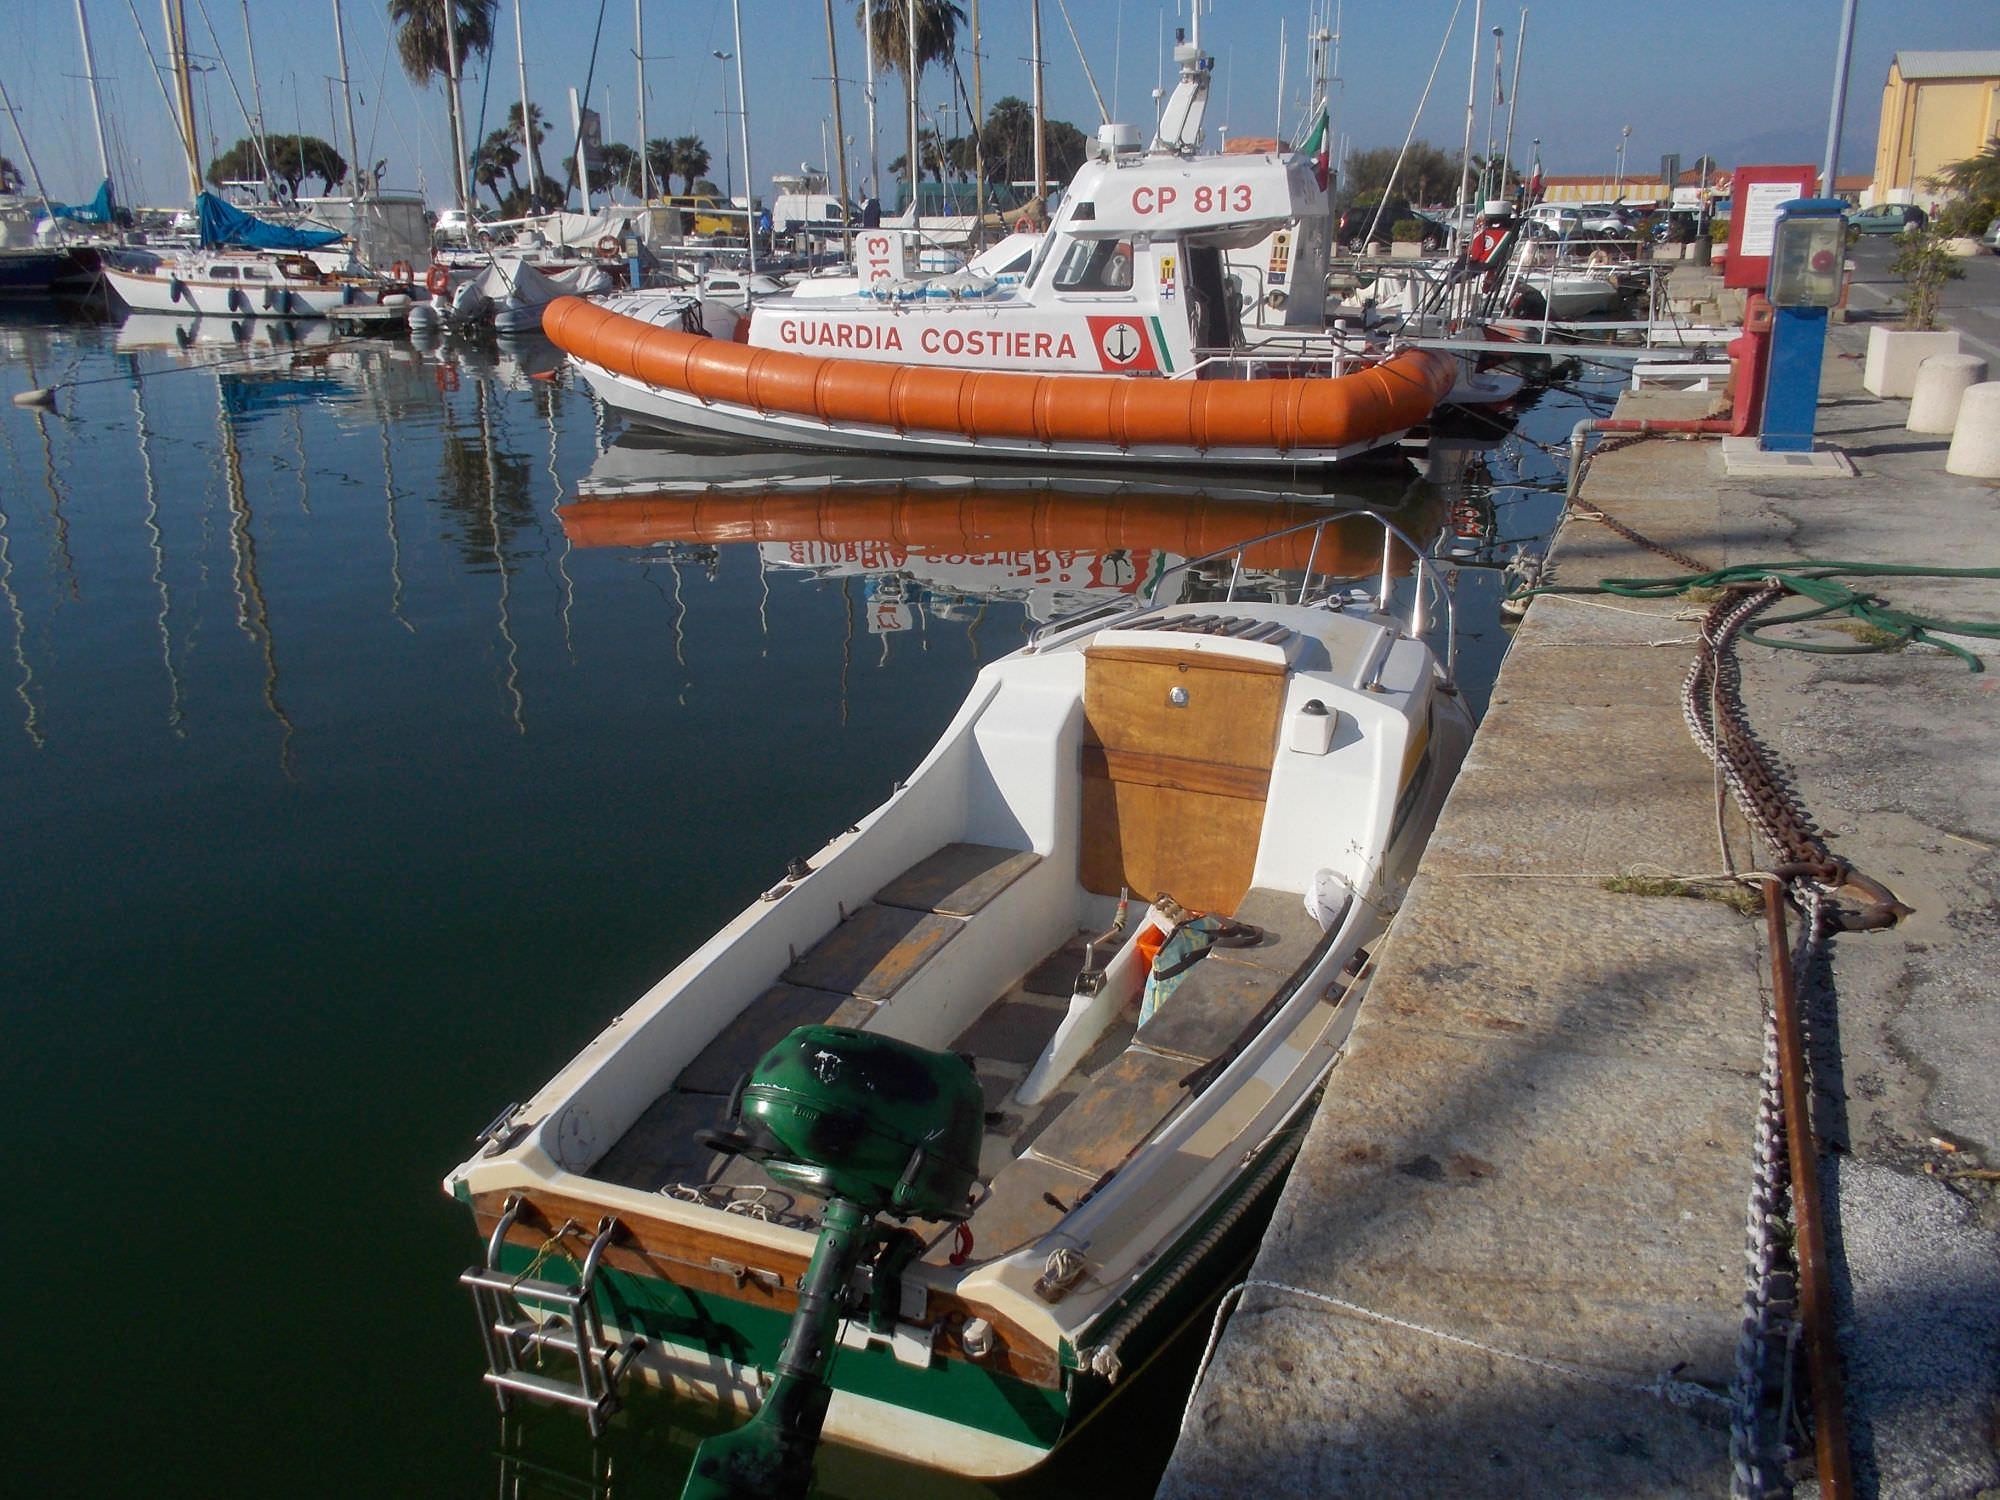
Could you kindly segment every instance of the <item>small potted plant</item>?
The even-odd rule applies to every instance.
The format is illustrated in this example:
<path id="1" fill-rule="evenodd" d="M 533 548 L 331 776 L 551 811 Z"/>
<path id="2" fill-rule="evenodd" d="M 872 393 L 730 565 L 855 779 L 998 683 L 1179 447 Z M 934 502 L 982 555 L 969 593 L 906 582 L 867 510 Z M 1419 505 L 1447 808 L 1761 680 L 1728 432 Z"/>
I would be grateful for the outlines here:
<path id="1" fill-rule="evenodd" d="M 1417 258 L 1421 255 L 1424 226 L 1421 220 L 1414 218 L 1397 219 L 1391 229 L 1391 255 L 1395 258 Z"/>
<path id="2" fill-rule="evenodd" d="M 1914 394 L 1918 366 L 1931 355 L 1958 353 L 1960 335 L 1954 330 L 1937 328 L 1939 301 L 1945 285 L 1965 274 L 1950 246 L 1949 223 L 1937 222 L 1907 230 L 1898 237 L 1898 254 L 1890 269 L 1905 281 L 1904 322 L 1900 329 L 1878 325 L 1871 328 L 1864 369 L 1864 388 L 1878 396 L 1906 399 Z"/>

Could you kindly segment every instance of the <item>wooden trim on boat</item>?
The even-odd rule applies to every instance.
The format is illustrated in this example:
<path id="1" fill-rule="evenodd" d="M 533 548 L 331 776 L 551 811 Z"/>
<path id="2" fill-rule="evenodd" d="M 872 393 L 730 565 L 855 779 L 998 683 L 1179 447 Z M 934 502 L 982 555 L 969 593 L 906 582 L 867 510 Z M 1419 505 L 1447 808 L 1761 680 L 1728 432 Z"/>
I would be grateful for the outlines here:
<path id="1" fill-rule="evenodd" d="M 1413 348 L 1340 376 L 1207 380 L 969 370 L 806 355 L 745 345 L 649 324 L 576 297 L 561 297 L 543 309 L 543 329 L 558 348 L 613 373 L 710 403 L 811 417 L 831 426 L 854 425 L 1061 444 L 1108 442 L 1131 447 L 1336 449 L 1407 429 L 1425 420 L 1456 382 L 1457 365 L 1449 356 Z"/>
<path id="2" fill-rule="evenodd" d="M 686 1290 L 724 1297 L 790 1317 L 796 1309 L 798 1287 L 809 1264 L 809 1256 L 758 1247 L 752 1264 L 741 1242 L 671 1221 L 619 1214 L 626 1236 L 609 1247 L 603 1262 L 621 1272 L 660 1281 Z M 934 1288 L 927 1288 L 927 1319 L 955 1326 L 972 1317 L 984 1318 L 995 1329 L 993 1351 L 976 1362 L 978 1367 L 1044 1388 L 1061 1389 L 1064 1371 L 1057 1353 L 995 1309 Z M 607 1210 L 604 1204 L 547 1192 L 522 1193 L 525 1207 L 507 1236 L 507 1243 L 539 1251 L 555 1228 L 568 1221 L 583 1227 L 585 1239 Z M 480 1237 L 490 1236 L 512 1192 L 496 1192 L 477 1195 L 471 1204 Z M 963 1359 L 948 1339 L 941 1339 L 937 1351 L 941 1357 Z M 725 1267 L 744 1267 L 741 1278 Z"/>
<path id="3" fill-rule="evenodd" d="M 1270 768 L 1237 767 L 1148 752 L 1086 744 L 1082 748 L 1082 774 L 1118 782 L 1139 783 L 1168 789 L 1262 801 L 1268 796 Z"/>

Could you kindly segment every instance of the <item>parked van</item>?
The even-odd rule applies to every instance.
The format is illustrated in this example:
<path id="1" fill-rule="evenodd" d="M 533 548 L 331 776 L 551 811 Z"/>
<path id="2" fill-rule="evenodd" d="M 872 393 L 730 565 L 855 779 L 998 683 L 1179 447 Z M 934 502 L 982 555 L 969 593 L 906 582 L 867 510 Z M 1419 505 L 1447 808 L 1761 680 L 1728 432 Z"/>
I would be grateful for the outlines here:
<path id="1" fill-rule="evenodd" d="M 655 201 L 678 214 L 678 233 L 684 234 L 716 235 L 743 234 L 744 211 L 725 202 L 718 196 L 710 194 L 687 195 L 671 195 Z"/>
<path id="2" fill-rule="evenodd" d="M 782 192 L 776 195 L 771 212 L 775 232 L 782 238 L 799 232 L 838 233 L 851 222 L 858 222 L 859 215 L 844 209 L 837 197 L 824 193 L 796 193 Z"/>

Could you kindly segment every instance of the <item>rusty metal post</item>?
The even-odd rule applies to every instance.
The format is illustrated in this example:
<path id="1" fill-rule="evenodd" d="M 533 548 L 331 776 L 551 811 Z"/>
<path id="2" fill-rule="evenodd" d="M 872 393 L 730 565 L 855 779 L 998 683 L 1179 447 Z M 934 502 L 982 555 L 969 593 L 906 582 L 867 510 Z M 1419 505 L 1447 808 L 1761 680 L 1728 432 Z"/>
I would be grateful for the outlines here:
<path id="1" fill-rule="evenodd" d="M 1771 959 L 1774 1021 L 1777 1036 L 1780 1089 L 1789 1161 L 1796 1255 L 1800 1276 L 1799 1305 L 1813 1399 L 1817 1472 L 1823 1496 L 1830 1500 L 1848 1500 L 1853 1494 L 1840 1368 L 1836 1349 L 1816 1169 L 1816 1149 L 1807 1094 L 1803 1037 L 1793 980 L 1782 884 L 1774 878 L 1763 883 Z"/>

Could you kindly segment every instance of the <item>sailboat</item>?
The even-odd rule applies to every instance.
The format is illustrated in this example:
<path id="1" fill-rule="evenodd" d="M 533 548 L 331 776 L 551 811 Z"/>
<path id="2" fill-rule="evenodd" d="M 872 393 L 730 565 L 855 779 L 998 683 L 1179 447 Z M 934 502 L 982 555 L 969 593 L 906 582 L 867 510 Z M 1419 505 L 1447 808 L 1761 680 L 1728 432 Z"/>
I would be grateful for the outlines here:
<path id="1" fill-rule="evenodd" d="M 329 257 L 322 252 L 346 239 L 338 230 L 313 230 L 270 223 L 233 207 L 205 192 L 196 199 L 201 244 L 194 250 L 165 253 L 135 247 L 105 259 L 104 274 L 118 300 L 130 311 L 224 317 L 333 318 L 386 325 L 406 321 L 417 290 L 405 264 L 388 277 L 371 272 L 348 251 Z"/>
<path id="2" fill-rule="evenodd" d="M 166 253 L 137 247 L 105 255 L 103 271 L 114 296 L 130 311 L 236 318 L 337 318 L 348 323 L 389 326 L 406 321 L 417 291 L 409 262 L 397 261 L 386 276 L 369 269 L 354 254 L 343 230 L 274 223 L 243 211 L 203 188 L 194 124 L 185 20 L 178 0 L 166 6 L 169 48 L 179 102 L 177 120 L 194 197 L 199 243 L 193 250 Z"/>

